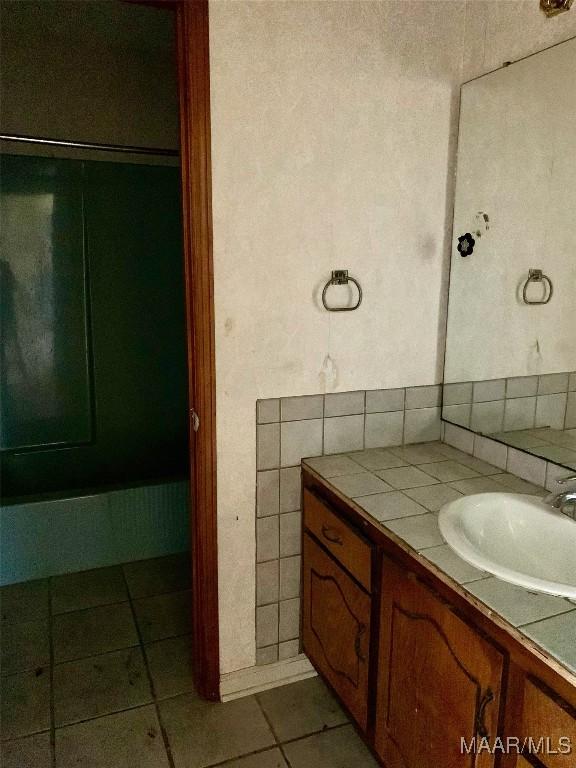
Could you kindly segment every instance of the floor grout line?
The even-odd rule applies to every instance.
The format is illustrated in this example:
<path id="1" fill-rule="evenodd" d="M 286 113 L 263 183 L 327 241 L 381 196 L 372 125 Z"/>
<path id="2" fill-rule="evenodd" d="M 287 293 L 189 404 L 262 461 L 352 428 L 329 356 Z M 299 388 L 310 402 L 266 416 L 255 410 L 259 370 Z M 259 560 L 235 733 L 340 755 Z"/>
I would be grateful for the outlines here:
<path id="1" fill-rule="evenodd" d="M 121 651 L 125 651 L 134 648 L 147 647 L 171 640 L 190 636 L 191 632 L 180 633 L 141 643 L 139 639 L 135 643 L 89 654 L 85 656 L 80 656 L 60 661 L 56 661 L 53 651 L 53 640 L 51 637 L 51 623 L 49 618 L 48 623 L 49 627 L 48 632 L 50 648 L 50 667 L 55 668 L 69 664 L 103 656 Z M 5 680 L 23 674 L 34 672 L 39 666 L 32 666 L 0 674 L 0 679 Z M 38 732 L 46 732 L 46 729 Z"/>
<path id="2" fill-rule="evenodd" d="M 155 702 L 152 696 L 148 701 L 142 702 L 119 709 L 115 709 L 98 714 L 93 716 L 67 722 L 61 724 L 56 726 L 56 731 L 59 731 L 109 717 L 141 709 L 147 708 Z"/>
<path id="3" fill-rule="evenodd" d="M 257 694 L 253 696 L 257 705 L 261 712 L 263 717 L 268 725 L 277 745 L 277 747 L 281 753 L 282 756 L 287 765 L 290 766 L 290 763 L 282 747 L 281 742 L 274 728 L 272 723 L 265 710 L 262 704 L 258 695 Z"/>
<path id="4" fill-rule="evenodd" d="M 244 758 L 265 753 L 274 749 L 278 749 L 284 758 L 289 768 L 292 768 L 291 764 L 287 757 L 283 748 L 286 746 L 302 741 L 312 737 L 321 735 L 325 733 L 341 729 L 353 724 L 349 721 L 332 726 L 328 726 L 319 730 L 296 737 L 282 741 L 277 740 L 277 743 L 227 759 L 221 762 L 209 764 L 204 768 L 223 768 Z M 270 724 L 264 712 L 263 714 L 270 728 Z M 277 738 L 272 728 L 273 737 Z M 261 708 L 260 702 L 258 702 L 259 707 Z"/>
<path id="5" fill-rule="evenodd" d="M 51 615 L 53 619 L 71 615 L 101 608 L 108 608 L 119 605 L 125 605 L 129 602 L 128 598 L 123 600 L 118 600 L 81 608 L 76 608 L 71 610 L 55 612 Z M 70 575 L 76 575 L 75 573 Z"/>
<path id="6" fill-rule="evenodd" d="M 145 648 L 152 645 L 174 639 L 185 637 L 191 635 L 191 631 L 168 636 L 149 641 L 140 640 L 140 634 L 137 629 L 138 638 L 136 642 L 129 645 L 117 647 L 103 651 L 60 661 L 54 661 L 52 666 L 57 667 L 89 659 L 101 657 L 110 654 L 135 648 Z M 28 670 L 20 670 L 15 673 L 10 673 L 11 675 L 33 670 L 34 667 Z"/>
<path id="7" fill-rule="evenodd" d="M 149 683 L 155 710 L 168 762 L 170 768 L 175 768 L 174 761 L 167 732 L 163 724 L 162 718 L 153 680 L 151 673 L 148 659 L 145 648 L 145 645 L 137 618 L 133 602 L 124 568 L 121 568 L 124 581 L 128 594 L 128 598 L 136 631 L 139 641 L 139 645 L 142 655 Z"/>
<path id="8" fill-rule="evenodd" d="M 175 768 L 175 761 L 167 731 L 164 725 L 160 708 L 161 702 L 187 697 L 194 693 L 194 689 L 164 696 L 158 695 L 155 687 L 147 652 L 150 647 L 158 643 L 175 638 L 190 637 L 189 632 L 155 640 L 145 643 L 137 617 L 133 597 L 128 590 L 128 600 L 116 604 L 123 605 L 128 603 L 138 640 L 137 644 L 122 648 L 104 651 L 75 659 L 55 663 L 55 641 L 54 626 L 57 615 L 52 615 L 52 591 L 49 585 L 48 598 L 48 628 L 50 691 L 50 716 L 49 727 L 35 732 L 50 735 L 50 767 L 55 768 L 59 765 L 56 750 L 56 737 L 59 732 L 75 727 L 81 724 L 91 722 L 122 713 L 134 711 L 154 706 L 166 756 L 170 768 Z M 143 660 L 149 685 L 149 700 L 108 712 L 104 712 L 68 723 L 57 724 L 55 714 L 55 692 L 54 688 L 55 670 L 62 665 L 100 657 L 115 652 L 133 650 L 142 654 Z M 348 722 L 331 727 L 326 727 L 282 741 L 278 736 L 258 697 L 253 695 L 273 737 L 273 743 L 254 751 L 245 753 L 211 765 L 225 767 L 243 758 L 277 749 L 281 754 L 286 766 L 290 768 L 290 763 L 283 746 L 315 736 L 325 732 L 347 726 Z M 19 741 L 33 735 L 26 733 L 9 741 Z M 177 591 L 163 594 L 177 594 Z M 125 573 L 124 580 L 128 589 Z"/>

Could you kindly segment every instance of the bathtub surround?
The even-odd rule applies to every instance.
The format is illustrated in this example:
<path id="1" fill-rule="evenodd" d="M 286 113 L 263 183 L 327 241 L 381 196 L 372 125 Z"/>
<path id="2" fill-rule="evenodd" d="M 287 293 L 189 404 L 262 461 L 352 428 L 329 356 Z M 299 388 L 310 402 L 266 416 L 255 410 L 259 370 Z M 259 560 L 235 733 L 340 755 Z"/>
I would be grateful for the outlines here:
<path id="1" fill-rule="evenodd" d="M 114 490 L 69 498 L 11 504 L 0 507 L 0 584 L 3 585 L 175 553 L 185 551 L 189 545 L 188 522 L 189 518 L 187 481 L 177 481 L 166 483 Z"/>
<path id="2" fill-rule="evenodd" d="M 330 454 L 434 441 L 440 438 L 440 385 L 351 392 L 261 400 L 256 403 L 257 441 L 256 480 L 256 664 L 265 665 L 297 656 L 299 652 L 301 528 L 300 463 L 303 457 L 325 456 L 324 467 L 330 466 Z M 335 457 L 332 470 L 335 475 L 362 469 L 360 465 Z"/>
<path id="3" fill-rule="evenodd" d="M 0 95 L 3 106 L 0 121 L 3 133 L 124 145 L 178 148 L 178 110 L 175 65 L 174 17 L 162 9 L 108 2 L 37 2 L 3 3 L 0 47 L 3 54 Z M 154 475 L 152 484 L 80 494 L 66 498 L 5 504 L 0 507 L 0 584 L 7 584 L 187 550 L 189 543 L 187 481 L 158 482 L 159 476 L 179 477 L 173 466 L 170 472 Z M 7 153 L 101 161 L 178 165 L 178 160 L 137 155 L 2 143 L 1 150 Z"/>

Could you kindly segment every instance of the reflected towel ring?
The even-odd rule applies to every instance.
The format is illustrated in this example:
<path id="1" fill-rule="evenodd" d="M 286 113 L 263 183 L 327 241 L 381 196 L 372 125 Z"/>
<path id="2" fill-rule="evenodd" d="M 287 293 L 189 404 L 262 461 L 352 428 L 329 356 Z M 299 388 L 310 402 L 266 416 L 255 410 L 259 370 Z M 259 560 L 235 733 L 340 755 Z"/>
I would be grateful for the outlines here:
<path id="1" fill-rule="evenodd" d="M 363 296 L 362 289 L 358 281 L 354 278 L 348 275 L 348 270 L 332 270 L 331 277 L 324 287 L 322 293 L 322 302 L 325 309 L 331 312 L 354 311 L 360 306 Z M 326 296 L 328 289 L 331 285 L 344 285 L 349 283 L 347 282 L 353 282 L 358 291 L 358 299 L 355 305 L 348 307 L 332 307 L 327 304 L 326 300 Z"/>
<path id="2" fill-rule="evenodd" d="M 553 285 L 551 279 L 539 269 L 531 269 L 529 271 L 529 275 L 524 284 L 522 296 L 525 304 L 532 305 L 541 305 L 549 303 L 553 295 Z M 527 296 L 528 286 L 533 282 L 539 282 L 544 283 L 545 296 L 539 300 L 529 300 Z"/>

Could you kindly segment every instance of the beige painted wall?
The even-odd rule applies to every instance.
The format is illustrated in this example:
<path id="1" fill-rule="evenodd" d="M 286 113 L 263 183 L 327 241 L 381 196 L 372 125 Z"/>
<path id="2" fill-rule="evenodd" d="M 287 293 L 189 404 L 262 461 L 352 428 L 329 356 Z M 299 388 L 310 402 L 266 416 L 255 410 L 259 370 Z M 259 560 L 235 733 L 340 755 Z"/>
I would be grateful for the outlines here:
<path id="1" fill-rule="evenodd" d="M 254 664 L 254 612 L 255 400 L 288 395 L 437 383 L 441 380 L 442 356 L 443 297 L 450 211 L 446 202 L 461 59 L 464 7 L 461 2 L 214 2 L 211 6 L 211 53 L 217 382 L 221 651 L 223 673 Z M 328 314 L 319 307 L 319 292 L 333 268 L 348 268 L 363 284 L 365 301 L 355 313 Z M 334 375 L 325 375 L 324 366 L 328 354 L 334 366 Z"/>
<path id="2" fill-rule="evenodd" d="M 447 265 L 450 247 L 458 87 L 463 81 L 572 35 L 575 13 L 548 20 L 538 11 L 536 0 L 505 2 L 414 0 L 370 2 L 346 1 L 255 2 L 212 0 L 210 8 L 218 433 L 218 463 L 221 653 L 222 673 L 254 665 L 255 561 L 255 399 L 299 394 L 436 383 L 441 380 Z M 355 314 L 328 315 L 319 308 L 319 293 L 332 268 L 347 268 L 362 281 L 366 299 Z"/>
<path id="3" fill-rule="evenodd" d="M 501 67 L 506 61 L 514 61 L 568 39 L 576 35 L 576 15 L 574 7 L 571 12 L 548 18 L 539 9 L 539 0 L 467 0 L 466 17 L 466 32 L 463 56 L 463 80 L 465 81 Z"/>

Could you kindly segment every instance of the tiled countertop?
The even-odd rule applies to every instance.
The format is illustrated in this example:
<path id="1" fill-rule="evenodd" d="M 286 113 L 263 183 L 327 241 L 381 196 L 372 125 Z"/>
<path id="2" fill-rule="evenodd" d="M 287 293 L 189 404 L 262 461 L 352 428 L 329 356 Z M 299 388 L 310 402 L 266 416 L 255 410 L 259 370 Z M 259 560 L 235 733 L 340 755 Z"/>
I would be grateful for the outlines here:
<path id="1" fill-rule="evenodd" d="M 386 529 L 391 531 L 476 598 L 543 649 L 571 672 L 576 674 L 576 603 L 565 598 L 536 593 L 500 580 L 466 563 L 443 541 L 438 525 L 438 512 L 444 503 L 464 495 L 486 492 L 515 492 L 544 496 L 547 491 L 443 443 L 426 443 L 304 459 L 303 463 L 312 469 L 342 495 L 356 503 Z"/>

